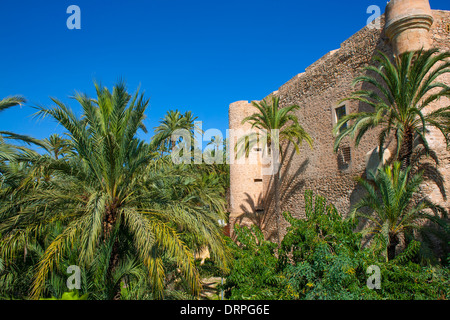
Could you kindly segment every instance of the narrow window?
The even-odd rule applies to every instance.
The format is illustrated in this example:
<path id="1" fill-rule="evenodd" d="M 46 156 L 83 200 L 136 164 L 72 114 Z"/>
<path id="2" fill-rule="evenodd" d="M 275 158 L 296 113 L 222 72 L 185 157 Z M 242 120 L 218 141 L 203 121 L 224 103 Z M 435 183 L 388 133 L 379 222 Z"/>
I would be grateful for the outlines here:
<path id="1" fill-rule="evenodd" d="M 346 107 L 344 104 L 343 106 L 337 107 L 335 110 L 335 115 L 336 123 L 342 118 L 346 115 Z M 346 128 L 347 130 L 347 123 L 340 127 L 340 132 L 343 132 Z"/>

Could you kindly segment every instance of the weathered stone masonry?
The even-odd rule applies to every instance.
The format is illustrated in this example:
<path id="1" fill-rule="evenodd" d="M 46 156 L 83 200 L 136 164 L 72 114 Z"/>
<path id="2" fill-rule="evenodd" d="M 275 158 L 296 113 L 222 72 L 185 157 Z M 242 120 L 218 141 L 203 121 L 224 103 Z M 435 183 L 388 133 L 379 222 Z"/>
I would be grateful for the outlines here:
<path id="1" fill-rule="evenodd" d="M 364 176 L 367 166 L 372 167 L 377 164 L 376 148 L 378 131 L 367 132 L 357 149 L 351 139 L 342 142 L 338 155 L 333 152 L 334 137 L 331 132 L 336 120 L 336 108 L 344 107 L 347 114 L 367 110 L 369 107 L 357 102 L 347 102 L 341 105 L 337 103 L 355 90 L 361 89 L 361 85 L 352 88 L 352 81 L 363 72 L 363 68 L 371 63 L 373 56 L 379 51 L 391 55 L 422 48 L 438 47 L 442 50 L 450 50 L 450 11 L 430 10 L 428 0 L 393 0 L 388 4 L 385 15 L 381 17 L 381 29 L 364 28 L 342 43 L 339 49 L 332 51 L 272 93 L 279 97 L 281 106 L 296 104 L 302 108 L 296 113 L 300 122 L 314 140 L 314 150 L 305 144 L 298 155 L 288 146 L 281 174 L 282 178 L 281 209 L 287 211 L 298 217 L 304 216 L 304 190 L 311 189 L 316 194 L 321 194 L 334 204 L 342 214 L 346 214 L 351 206 L 363 195 L 362 191 L 353 178 L 357 176 Z M 264 229 L 267 238 L 273 238 L 276 224 L 273 209 L 271 176 L 262 176 L 262 165 L 231 164 L 230 207 L 230 224 L 257 224 Z M 440 158 L 439 168 L 445 179 L 445 191 L 450 192 L 450 154 L 440 133 L 432 131 L 429 135 L 429 142 Z M 241 120 L 256 111 L 248 101 L 240 101 L 230 105 L 229 113 L 230 129 L 241 128 Z M 450 209 L 449 199 L 444 199 L 439 189 L 433 184 L 427 184 L 423 187 L 433 200 Z M 435 106 L 449 106 L 450 101 L 442 98 Z M 449 75 L 440 81 L 450 83 Z"/>

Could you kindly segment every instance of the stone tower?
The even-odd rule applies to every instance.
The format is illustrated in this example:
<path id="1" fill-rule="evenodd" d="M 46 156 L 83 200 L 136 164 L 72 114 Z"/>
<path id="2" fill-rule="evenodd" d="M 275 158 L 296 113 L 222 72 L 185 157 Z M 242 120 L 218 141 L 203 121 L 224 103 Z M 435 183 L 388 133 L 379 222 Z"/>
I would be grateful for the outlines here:
<path id="1" fill-rule="evenodd" d="M 442 12 L 436 11 L 432 11 L 428 0 L 391 0 L 388 4 L 386 10 L 386 23 L 385 30 L 386 34 L 390 39 L 393 50 L 396 56 L 408 51 L 414 51 L 422 49 L 426 50 L 435 47 L 441 50 L 448 50 L 448 41 L 450 37 L 448 33 L 450 29 L 448 24 L 442 28 L 442 26 L 435 27 L 433 24 L 442 24 L 443 20 L 441 17 Z M 445 140 L 440 132 L 435 128 L 430 127 L 426 135 L 430 147 L 436 154 L 440 161 L 439 171 L 444 178 L 444 190 L 448 191 L 450 187 L 450 155 L 446 148 Z M 434 184 L 426 182 L 423 186 L 423 190 L 434 202 L 450 209 L 450 202 L 447 194 L 447 199 L 442 195 L 442 191 Z M 423 110 L 425 114 L 450 105 L 450 99 L 446 98 L 442 98 Z M 447 37 L 433 35 L 432 28 L 436 30 L 442 29 L 447 32 Z M 437 80 L 447 84 L 450 84 L 450 74 L 445 74 L 440 77 Z M 448 40 L 446 46 L 442 47 L 442 44 L 435 41 L 443 38 Z"/>
<path id="2" fill-rule="evenodd" d="M 241 157 L 237 159 L 234 147 L 240 138 L 250 132 L 251 128 L 250 123 L 242 124 L 243 119 L 253 114 L 258 111 L 252 104 L 246 101 L 238 101 L 230 105 L 229 110 L 229 124 L 230 130 L 229 134 L 230 170 L 230 224 L 233 226 L 235 222 L 242 224 L 249 224 L 254 223 L 249 215 L 255 214 L 257 211 L 262 209 L 261 204 L 263 193 L 263 187 L 262 164 L 260 155 L 261 149 L 257 147 L 253 147 L 248 157 Z"/>
<path id="3" fill-rule="evenodd" d="M 387 5 L 385 14 L 386 20 L 385 31 L 391 42 L 395 54 L 399 55 L 407 51 L 414 51 L 422 49 L 428 50 L 431 47 L 432 41 L 429 33 L 434 20 L 429 2 L 428 0 L 391 0 Z"/>

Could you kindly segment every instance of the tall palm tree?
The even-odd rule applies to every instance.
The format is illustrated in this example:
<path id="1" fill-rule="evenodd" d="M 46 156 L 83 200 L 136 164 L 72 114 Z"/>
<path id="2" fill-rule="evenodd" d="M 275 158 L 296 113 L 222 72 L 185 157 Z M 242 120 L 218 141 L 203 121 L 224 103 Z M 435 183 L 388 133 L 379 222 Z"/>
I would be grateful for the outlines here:
<path id="1" fill-rule="evenodd" d="M 216 220 L 204 214 L 205 206 L 200 203 L 195 206 L 191 203 L 167 198 L 166 202 L 155 198 L 157 186 L 149 178 L 155 167 L 150 146 L 136 138 L 138 130 L 145 129 L 143 122 L 148 101 L 138 91 L 132 95 L 128 94 L 124 83 L 120 82 L 110 91 L 95 83 L 97 98 L 91 98 L 84 94 L 76 94 L 74 98 L 82 107 L 83 113 L 81 118 L 77 118 L 67 106 L 57 99 L 52 99 L 56 105 L 50 108 L 38 107 L 37 116 L 50 116 L 64 127 L 78 156 L 66 159 L 38 158 L 34 161 L 34 166 L 52 170 L 54 179 L 40 182 L 34 192 L 30 192 L 13 205 L 22 207 L 18 212 L 7 215 L 5 207 L 0 212 L 5 218 L 0 225 L 0 232 L 2 236 L 1 257 L 10 257 L 22 249 L 48 226 L 56 221 L 64 226 L 62 232 L 49 244 L 37 265 L 31 293 L 33 299 L 41 296 L 48 276 L 65 254 L 75 250 L 79 257 L 79 266 L 90 266 L 101 251 L 108 256 L 105 260 L 106 278 L 112 285 L 111 298 L 120 299 L 120 287 L 124 276 L 117 273 L 129 254 L 135 255 L 148 271 L 155 297 L 163 297 L 165 282 L 164 259 L 172 259 L 195 295 L 201 288 L 199 275 L 194 265 L 194 255 L 184 242 L 179 229 L 193 232 L 210 244 L 216 257 L 225 263 L 224 251 L 220 229 Z M 35 184 L 41 178 L 31 176 L 28 181 Z"/>
<path id="2" fill-rule="evenodd" d="M 414 230 L 420 230 L 426 228 L 422 221 L 429 220 L 445 227 L 446 222 L 440 218 L 447 218 L 447 211 L 425 198 L 415 201 L 415 197 L 422 182 L 422 177 L 420 173 L 409 177 L 410 166 L 405 170 L 401 170 L 401 162 L 395 161 L 392 167 L 388 166 L 378 169 L 377 173 L 373 171 L 369 173 L 369 179 L 373 180 L 373 183 L 359 177 L 356 179 L 366 191 L 366 195 L 353 207 L 350 214 L 349 218 L 359 217 L 366 218 L 374 224 L 364 231 L 380 237 L 385 249 L 387 261 L 394 259 L 396 247 L 399 243 L 399 235 L 405 232 L 411 232 Z M 364 208 L 372 209 L 373 213 L 369 214 L 362 212 Z"/>
<path id="3" fill-rule="evenodd" d="M 427 129 L 432 127 L 437 128 L 443 135 L 448 145 L 450 141 L 449 128 L 450 122 L 450 106 L 441 108 L 426 114 L 425 109 L 442 97 L 450 95 L 450 86 L 438 81 L 438 77 L 450 72 L 450 52 L 439 53 L 438 49 L 426 50 L 428 51 L 407 52 L 391 61 L 388 56 L 381 52 L 374 59 L 380 66 L 369 66 L 364 69 L 374 75 L 361 75 L 354 80 L 353 85 L 361 83 L 370 85 L 373 89 L 361 90 L 352 93 L 350 97 L 343 100 L 356 100 L 367 104 L 373 108 L 374 112 L 362 112 L 346 115 L 337 123 L 333 131 L 336 136 L 334 147 L 336 153 L 343 138 L 349 136 L 356 139 L 354 144 L 358 145 L 365 133 L 374 128 L 381 128 L 378 140 L 381 157 L 386 139 L 394 133 L 397 143 L 395 159 L 401 161 L 403 170 L 411 164 L 411 156 L 413 151 L 414 141 L 417 136 L 427 151 L 429 151 L 426 135 Z"/>
<path id="4" fill-rule="evenodd" d="M 300 124 L 294 112 L 301 107 L 294 105 L 280 108 L 279 103 L 279 97 L 272 95 L 271 100 L 265 99 L 259 103 L 253 101 L 252 105 L 259 111 L 243 119 L 242 124 L 249 123 L 252 129 L 258 129 L 255 133 L 242 137 L 238 142 L 235 149 L 239 149 L 236 156 L 240 157 L 245 152 L 247 156 L 253 145 L 263 142 L 265 142 L 264 148 L 271 154 L 273 167 L 275 206 L 275 213 L 277 224 L 277 231 L 278 243 L 281 243 L 281 229 L 280 194 L 279 190 L 280 178 L 280 172 L 279 168 L 281 164 L 280 159 L 278 155 L 282 153 L 282 143 L 287 142 L 292 143 L 297 153 L 299 153 L 302 142 L 306 141 L 312 149 L 312 139 Z"/>
<path id="5" fill-rule="evenodd" d="M 177 110 L 169 110 L 161 121 L 159 126 L 155 128 L 155 135 L 154 139 L 159 143 L 163 150 L 173 150 L 177 141 L 174 139 L 173 133 L 177 130 L 186 130 L 190 132 L 192 138 L 195 130 L 198 130 L 195 125 L 195 121 L 198 117 L 194 117 L 191 111 L 188 111 L 183 114 Z"/>

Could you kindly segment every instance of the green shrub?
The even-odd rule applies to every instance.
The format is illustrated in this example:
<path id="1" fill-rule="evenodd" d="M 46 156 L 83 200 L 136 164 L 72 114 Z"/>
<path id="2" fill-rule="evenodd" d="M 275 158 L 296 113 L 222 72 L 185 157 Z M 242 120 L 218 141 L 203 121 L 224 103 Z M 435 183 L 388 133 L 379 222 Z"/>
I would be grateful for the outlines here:
<path id="1" fill-rule="evenodd" d="M 87 300 L 88 294 L 85 294 L 81 296 L 79 296 L 78 292 L 74 291 L 69 291 L 71 292 L 65 292 L 63 293 L 61 298 L 59 299 L 55 297 L 49 298 L 41 298 L 38 300 Z"/>
<path id="2" fill-rule="evenodd" d="M 290 225 L 277 253 L 277 244 L 264 240 L 262 232 L 256 227 L 246 228 L 236 227 L 238 245 L 231 243 L 235 258 L 226 282 L 227 297 L 231 299 L 318 299 L 347 300 L 370 299 L 405 300 L 448 299 L 450 296 L 449 269 L 438 266 L 422 266 L 411 261 L 420 248 L 420 242 L 412 241 L 405 251 L 389 262 L 376 251 L 369 247 L 363 248 L 361 244 L 362 237 L 360 233 L 355 232 L 356 220 L 342 219 L 333 205 L 327 205 L 324 197 L 317 196 L 314 201 L 312 193 L 308 190 L 305 194 L 306 210 L 306 219 L 295 219 L 288 212 L 283 215 Z M 369 276 L 368 267 L 374 265 L 379 266 L 381 279 L 381 289 L 370 289 L 367 284 Z"/>
<path id="3" fill-rule="evenodd" d="M 233 255 L 231 270 L 224 285 L 225 297 L 232 300 L 266 300 L 289 299 L 294 298 L 293 291 L 289 287 L 289 283 L 282 273 L 278 271 L 278 260 L 275 255 L 276 244 L 269 241 L 265 241 L 262 233 L 255 225 L 250 228 L 237 226 L 236 224 L 235 229 L 239 245 L 229 240 Z"/>

